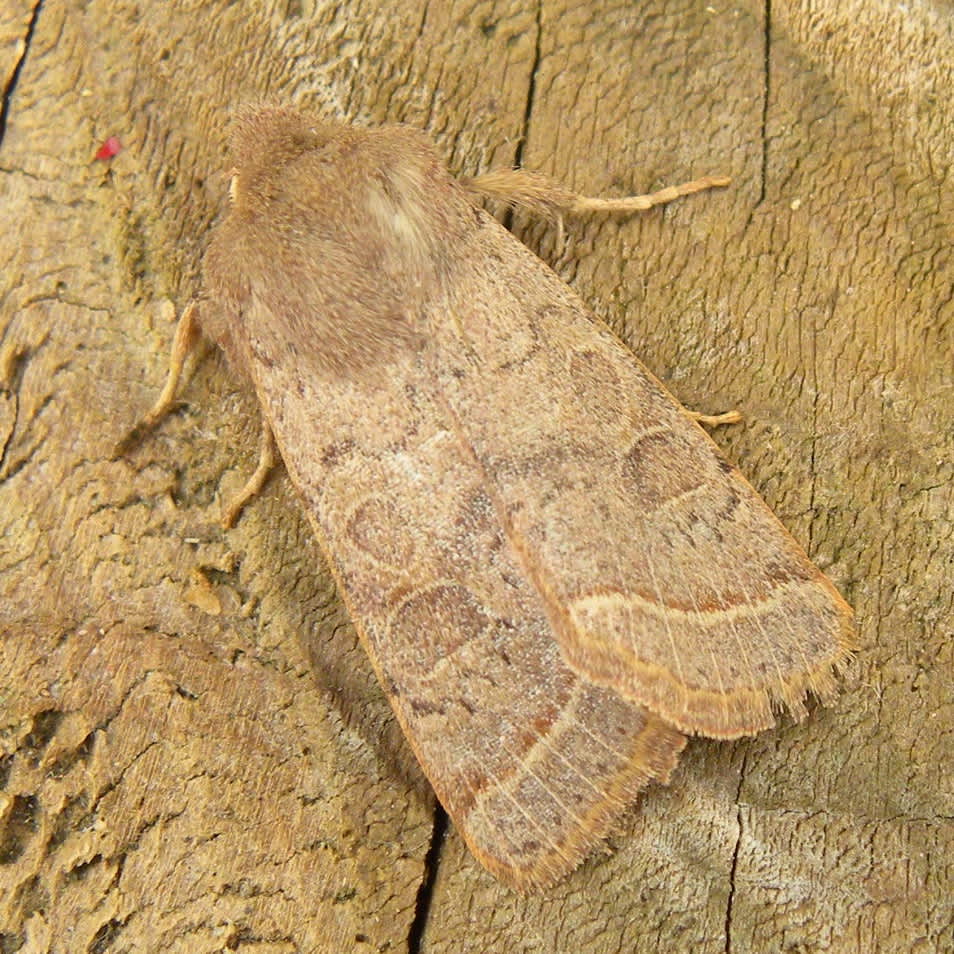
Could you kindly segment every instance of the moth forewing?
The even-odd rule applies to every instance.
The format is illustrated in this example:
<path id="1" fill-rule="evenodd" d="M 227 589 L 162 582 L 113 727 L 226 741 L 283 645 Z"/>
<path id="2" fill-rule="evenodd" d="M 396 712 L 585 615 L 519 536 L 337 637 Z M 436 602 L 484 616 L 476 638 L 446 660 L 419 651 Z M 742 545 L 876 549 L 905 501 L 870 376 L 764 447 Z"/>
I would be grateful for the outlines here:
<path id="1" fill-rule="evenodd" d="M 463 259 L 473 267 L 447 288 L 447 308 L 464 317 L 433 329 L 439 338 L 441 394 L 459 436 L 479 463 L 486 487 L 524 572 L 543 597 L 566 661 L 582 676 L 644 705 L 684 732 L 732 739 L 773 725 L 773 708 L 783 704 L 800 717 L 807 691 L 829 699 L 834 689 L 833 673 L 851 650 L 851 611 L 737 470 L 727 463 L 709 437 L 563 282 L 509 233 L 488 216 Z M 495 261 L 493 282 L 484 279 L 484 261 Z"/>

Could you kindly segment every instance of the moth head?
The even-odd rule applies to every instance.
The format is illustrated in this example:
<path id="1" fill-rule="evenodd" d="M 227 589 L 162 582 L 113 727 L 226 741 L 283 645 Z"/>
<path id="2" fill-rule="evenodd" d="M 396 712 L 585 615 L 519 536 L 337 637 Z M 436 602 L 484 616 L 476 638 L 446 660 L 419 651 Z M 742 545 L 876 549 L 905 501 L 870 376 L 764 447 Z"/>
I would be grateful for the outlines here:
<path id="1" fill-rule="evenodd" d="M 270 187 L 281 180 L 281 170 L 307 153 L 318 150 L 341 135 L 344 127 L 338 124 L 324 122 L 315 116 L 286 107 L 270 106 L 249 106 L 238 110 L 234 117 L 230 134 L 230 152 L 234 166 L 228 173 L 230 179 L 229 194 L 233 207 L 240 208 L 249 193 L 267 193 Z"/>

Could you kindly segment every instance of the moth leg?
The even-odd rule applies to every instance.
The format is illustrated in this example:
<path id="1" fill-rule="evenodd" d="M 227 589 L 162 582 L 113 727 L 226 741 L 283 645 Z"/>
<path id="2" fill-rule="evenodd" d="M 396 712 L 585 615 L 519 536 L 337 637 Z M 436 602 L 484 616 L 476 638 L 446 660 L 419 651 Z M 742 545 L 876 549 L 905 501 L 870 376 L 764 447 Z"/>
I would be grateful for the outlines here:
<path id="1" fill-rule="evenodd" d="M 259 460 L 255 470 L 245 485 L 231 501 L 224 511 L 222 518 L 222 525 L 226 528 L 232 527 L 245 505 L 261 491 L 270 473 L 277 461 L 277 451 L 272 430 L 263 420 L 260 442 Z"/>
<path id="2" fill-rule="evenodd" d="M 742 416 L 740 412 L 736 410 L 711 415 L 689 410 L 687 408 L 687 412 L 692 419 L 701 425 L 713 427 L 717 426 L 737 423 L 742 420 Z"/>
<path id="3" fill-rule="evenodd" d="M 538 174 L 519 169 L 494 171 L 461 181 L 464 187 L 476 195 L 527 209 L 535 213 L 553 217 L 562 214 L 579 214 L 593 212 L 608 214 L 642 211 L 670 202 L 680 197 L 709 189 L 728 185 L 731 180 L 724 176 L 709 176 L 646 194 L 612 199 L 584 196 L 566 189 Z"/>
<path id="4" fill-rule="evenodd" d="M 193 300 L 185 307 L 176 326 L 166 382 L 156 402 L 150 410 L 118 444 L 116 450 L 117 455 L 124 453 L 157 425 L 173 405 L 185 362 L 196 345 L 199 335 L 197 302 Z"/>

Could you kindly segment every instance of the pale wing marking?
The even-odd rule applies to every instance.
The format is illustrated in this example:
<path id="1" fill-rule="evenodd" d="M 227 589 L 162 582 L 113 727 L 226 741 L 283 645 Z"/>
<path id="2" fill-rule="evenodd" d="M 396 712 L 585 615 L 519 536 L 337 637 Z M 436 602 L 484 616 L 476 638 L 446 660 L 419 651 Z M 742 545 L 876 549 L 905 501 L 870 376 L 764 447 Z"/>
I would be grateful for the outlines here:
<path id="1" fill-rule="evenodd" d="M 580 612 L 606 610 L 635 603 L 649 614 L 668 621 L 669 617 L 679 617 L 689 620 L 696 618 L 711 616 L 733 620 L 753 616 L 761 617 L 762 610 L 778 605 L 782 602 L 781 594 L 791 586 L 800 582 L 796 580 L 793 584 L 785 584 L 772 594 L 755 600 L 750 600 L 746 592 L 746 602 L 725 609 L 711 610 L 701 612 L 697 609 L 689 610 L 666 605 L 662 598 L 657 602 L 634 593 L 611 592 L 603 593 L 596 592 L 577 597 L 569 601 L 571 608 Z"/>

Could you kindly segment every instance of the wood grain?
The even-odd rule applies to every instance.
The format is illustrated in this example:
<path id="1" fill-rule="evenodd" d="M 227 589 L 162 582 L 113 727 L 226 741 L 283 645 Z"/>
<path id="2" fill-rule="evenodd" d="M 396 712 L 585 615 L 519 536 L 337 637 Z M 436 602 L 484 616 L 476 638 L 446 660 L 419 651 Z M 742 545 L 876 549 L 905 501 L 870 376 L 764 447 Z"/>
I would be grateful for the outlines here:
<path id="1" fill-rule="evenodd" d="M 747 424 L 715 436 L 857 610 L 861 647 L 852 691 L 832 709 L 736 745 L 691 743 L 669 789 L 649 794 L 615 843 L 615 854 L 585 866 L 552 896 L 521 901 L 494 884 L 452 832 L 433 852 L 438 870 L 413 936 L 426 952 L 726 951 L 942 952 L 951 949 L 952 755 L 951 513 L 952 193 L 947 184 L 951 98 L 941 64 L 953 62 L 948 34 L 930 7 L 876 5 L 844 24 L 821 22 L 816 6 L 784 1 L 722 10 L 701 5 L 566 5 L 348 4 L 85 4 L 45 0 L 11 96 L 0 156 L 1 257 L 0 354 L 3 783 L 0 927 L 7 947 L 28 950 L 407 949 L 432 831 L 432 802 L 335 596 L 287 480 L 276 479 L 228 538 L 217 529 L 218 503 L 240 487 L 258 452 L 254 407 L 214 362 L 201 363 L 177 419 L 130 460 L 110 461 L 110 448 L 161 386 L 173 327 L 157 301 L 190 296 L 212 218 L 225 196 L 223 112 L 236 103 L 273 97 L 427 129 L 454 171 L 472 175 L 514 158 L 587 194 L 624 194 L 715 171 L 733 175 L 732 204 L 667 210 L 625 222 L 574 223 L 561 251 L 551 231 L 517 217 L 516 226 L 688 407 L 743 410 Z M 32 7 L 13 2 L 0 13 L 9 69 Z M 108 167 L 89 162 L 100 141 L 116 132 L 127 147 Z"/>

